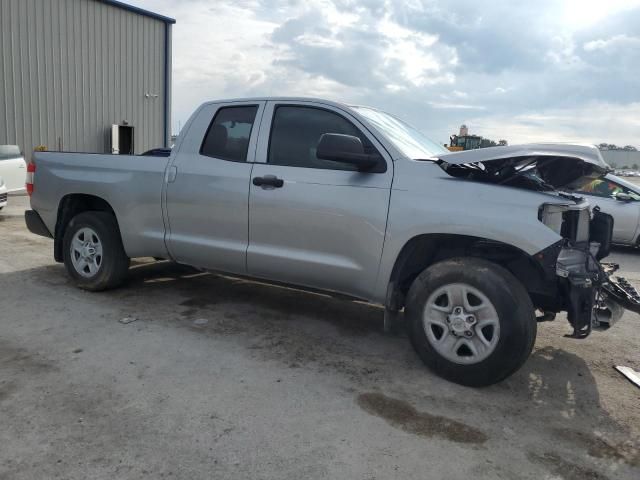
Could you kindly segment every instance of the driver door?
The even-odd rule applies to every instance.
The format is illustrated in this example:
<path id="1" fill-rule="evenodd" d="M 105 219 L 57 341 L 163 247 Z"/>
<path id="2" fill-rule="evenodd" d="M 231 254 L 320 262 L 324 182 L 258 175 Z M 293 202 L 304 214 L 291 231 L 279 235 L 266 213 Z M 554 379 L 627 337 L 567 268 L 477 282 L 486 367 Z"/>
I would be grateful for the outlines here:
<path id="1" fill-rule="evenodd" d="M 257 152 L 249 191 L 249 245 L 247 253 L 247 268 L 250 275 L 302 286 L 335 291 L 368 299 L 375 284 L 383 247 L 393 170 L 393 162 L 381 145 L 347 111 L 317 102 L 268 102 L 265 110 Z M 369 172 L 359 172 L 351 165 L 318 159 L 315 152 L 318 142 L 323 133 L 336 133 L 358 136 L 368 150 L 374 149 L 382 155 L 381 163 Z"/>

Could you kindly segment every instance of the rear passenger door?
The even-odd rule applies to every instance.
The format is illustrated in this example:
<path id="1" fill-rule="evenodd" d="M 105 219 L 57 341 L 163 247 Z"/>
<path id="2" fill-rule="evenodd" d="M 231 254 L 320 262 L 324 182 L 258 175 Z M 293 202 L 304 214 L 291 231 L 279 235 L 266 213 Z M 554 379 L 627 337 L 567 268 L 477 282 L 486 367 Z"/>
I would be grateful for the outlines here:
<path id="1" fill-rule="evenodd" d="M 391 158 L 373 136 L 349 112 L 333 106 L 312 102 L 267 102 L 250 189 L 249 208 L 250 228 L 247 258 L 248 271 L 251 275 L 304 286 L 340 292 L 369 299 L 375 283 L 384 239 L 393 168 Z M 325 133 L 347 134 L 359 137 L 368 153 L 378 152 L 382 157 L 378 166 L 369 172 L 357 172 L 353 166 L 317 158 L 315 153 L 320 136 Z"/>
<path id="2" fill-rule="evenodd" d="M 169 167 L 166 191 L 166 204 L 168 223 L 167 246 L 173 258 L 182 263 L 234 273 L 246 274 L 246 251 L 248 243 L 248 203 L 250 176 L 256 148 L 260 118 L 266 102 L 234 102 L 226 104 L 210 104 L 203 106 L 188 126 Z"/>

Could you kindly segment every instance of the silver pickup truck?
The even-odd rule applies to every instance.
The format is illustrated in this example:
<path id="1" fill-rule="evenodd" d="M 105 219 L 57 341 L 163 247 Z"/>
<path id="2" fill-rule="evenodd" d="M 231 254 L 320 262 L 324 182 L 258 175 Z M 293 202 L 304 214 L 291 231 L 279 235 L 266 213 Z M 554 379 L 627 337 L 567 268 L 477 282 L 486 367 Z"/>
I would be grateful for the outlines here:
<path id="1" fill-rule="evenodd" d="M 506 378 L 523 364 L 533 348 L 538 321 L 554 319 L 556 312 L 566 311 L 575 338 L 585 338 L 593 327 L 611 326 L 625 308 L 640 312 L 640 296 L 623 278 L 610 276 L 617 266 L 599 263 L 610 251 L 613 218 L 571 193 L 572 186 L 606 174 L 610 170 L 595 147 L 579 145 L 535 144 L 451 153 L 396 117 L 375 109 L 315 99 L 287 98 L 254 98 L 209 102 L 198 108 L 185 126 L 171 152 L 142 156 L 36 152 L 27 172 L 32 210 L 26 212 L 26 222 L 31 232 L 54 238 L 54 259 L 63 263 L 79 287 L 94 291 L 115 287 L 124 282 L 131 257 L 159 257 L 207 269 L 344 295 L 384 305 L 386 326 L 391 327 L 403 320 L 414 348 L 428 366 L 447 379 L 470 386 L 488 385 Z"/>

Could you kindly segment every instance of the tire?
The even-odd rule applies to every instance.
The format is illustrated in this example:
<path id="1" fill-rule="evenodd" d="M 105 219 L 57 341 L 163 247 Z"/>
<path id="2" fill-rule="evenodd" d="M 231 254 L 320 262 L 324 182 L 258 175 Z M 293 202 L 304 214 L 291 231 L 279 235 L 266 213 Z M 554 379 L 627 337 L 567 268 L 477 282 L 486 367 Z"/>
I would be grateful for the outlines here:
<path id="1" fill-rule="evenodd" d="M 125 252 L 122 243 L 119 229 L 115 217 L 107 212 L 95 211 L 81 213 L 72 218 L 65 230 L 63 241 L 63 256 L 66 269 L 79 288 L 91 291 L 100 291 L 114 288 L 122 284 L 126 277 L 130 261 Z M 85 244 L 80 248 L 82 255 L 78 250 L 79 244 Z M 80 268 L 85 262 L 87 266 Z M 79 241 L 72 245 L 75 239 Z M 84 257 L 84 252 L 90 256 Z"/>
<path id="2" fill-rule="evenodd" d="M 535 342 L 537 326 L 533 304 L 523 285 L 506 269 L 489 261 L 468 257 L 463 257 L 442 261 L 427 268 L 416 278 L 408 292 L 405 309 L 410 340 L 414 348 L 425 364 L 438 375 L 455 383 L 476 387 L 488 386 L 504 379 L 521 367 L 531 353 Z M 458 299 L 457 303 L 450 301 L 451 296 Z M 455 310 L 458 302 L 461 309 Z"/>

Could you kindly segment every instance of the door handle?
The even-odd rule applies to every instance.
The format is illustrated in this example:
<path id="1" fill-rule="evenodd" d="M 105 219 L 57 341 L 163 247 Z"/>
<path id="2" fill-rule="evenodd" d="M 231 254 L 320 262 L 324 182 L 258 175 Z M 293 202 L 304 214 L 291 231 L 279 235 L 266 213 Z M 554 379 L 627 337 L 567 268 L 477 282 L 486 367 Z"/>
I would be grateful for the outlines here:
<path id="1" fill-rule="evenodd" d="M 167 183 L 172 183 L 175 181 L 177 174 L 177 167 L 175 166 L 170 166 L 167 171 L 166 175 L 166 179 Z"/>
<path id="2" fill-rule="evenodd" d="M 262 177 L 254 177 L 252 181 L 253 185 L 261 187 L 265 189 L 269 189 L 269 187 L 274 188 L 280 188 L 284 186 L 284 181 L 272 175 L 266 175 Z"/>

